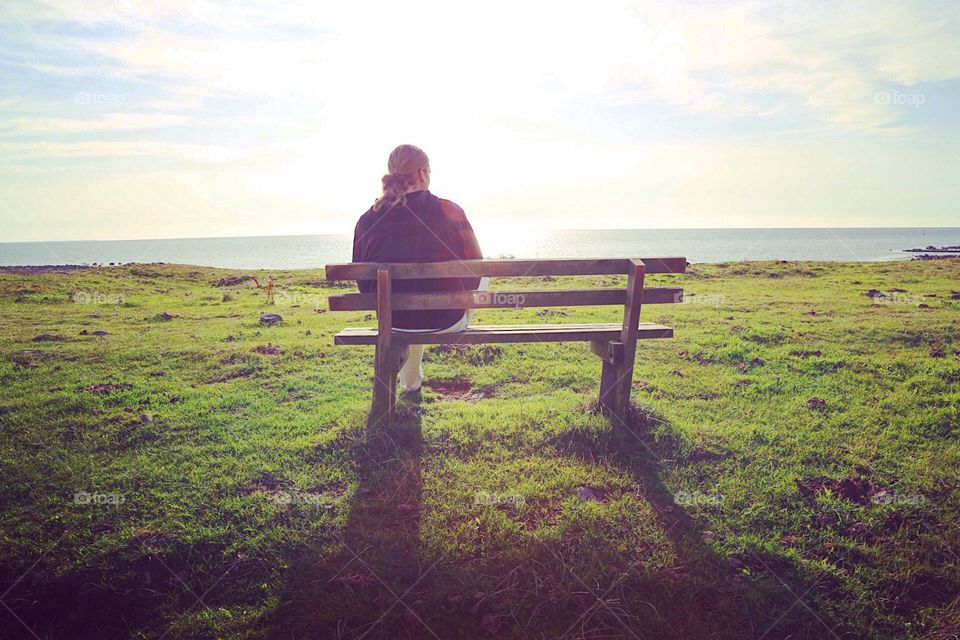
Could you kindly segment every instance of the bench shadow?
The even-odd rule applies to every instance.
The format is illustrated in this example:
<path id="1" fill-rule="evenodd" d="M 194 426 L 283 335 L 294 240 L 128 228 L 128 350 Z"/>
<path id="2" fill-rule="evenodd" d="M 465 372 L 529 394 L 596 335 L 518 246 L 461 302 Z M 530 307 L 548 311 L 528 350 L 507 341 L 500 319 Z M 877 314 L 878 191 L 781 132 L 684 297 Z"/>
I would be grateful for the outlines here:
<path id="1" fill-rule="evenodd" d="M 418 553 L 420 524 L 422 435 L 420 429 L 418 397 L 414 403 L 401 404 L 396 424 L 388 426 L 372 416 L 368 417 L 366 439 L 355 446 L 353 452 L 357 465 L 357 490 L 346 525 L 324 548 L 300 548 L 292 553 L 286 583 L 271 628 L 271 638 L 420 638 L 424 628 L 409 605 L 429 586 L 426 568 Z"/>
<path id="2" fill-rule="evenodd" d="M 572 429 L 553 440 L 552 445 L 583 462 L 611 464 L 629 474 L 640 488 L 640 495 L 651 507 L 659 528 L 669 540 L 676 558 L 675 568 L 629 581 L 634 611 L 643 611 L 642 624 L 622 637 L 661 638 L 732 638 L 763 640 L 797 640 L 802 638 L 849 637 L 839 633 L 842 623 L 834 620 L 832 625 L 803 603 L 802 595 L 832 590 L 831 581 L 823 576 L 811 580 L 797 565 L 758 549 L 745 550 L 743 558 L 723 557 L 714 552 L 688 508 L 678 504 L 678 497 L 663 482 L 665 462 L 676 462 L 681 450 L 679 435 L 662 418 L 631 404 L 626 423 L 600 432 Z"/>
<path id="3" fill-rule="evenodd" d="M 571 540 L 546 538 L 524 545 L 506 560 L 497 554 L 458 561 L 426 550 L 420 539 L 423 443 L 417 405 L 411 405 L 393 427 L 371 426 L 366 442 L 357 446 L 358 489 L 346 524 L 326 548 L 295 549 L 271 629 L 271 638 L 698 638 L 775 640 L 821 637 L 826 630 L 784 589 L 759 590 L 725 559 L 713 553 L 691 515 L 679 505 L 661 479 L 663 461 L 673 455 L 678 439 L 662 421 L 655 437 L 647 415 L 631 407 L 630 425 L 601 431 L 573 428 L 545 445 L 587 463 L 612 464 L 634 478 L 677 559 L 671 568 L 654 572 L 632 567 L 615 548 L 598 550 L 614 559 L 609 570 L 596 575 L 579 575 L 569 557 Z M 777 569 L 799 596 L 803 579 L 788 566 Z"/>

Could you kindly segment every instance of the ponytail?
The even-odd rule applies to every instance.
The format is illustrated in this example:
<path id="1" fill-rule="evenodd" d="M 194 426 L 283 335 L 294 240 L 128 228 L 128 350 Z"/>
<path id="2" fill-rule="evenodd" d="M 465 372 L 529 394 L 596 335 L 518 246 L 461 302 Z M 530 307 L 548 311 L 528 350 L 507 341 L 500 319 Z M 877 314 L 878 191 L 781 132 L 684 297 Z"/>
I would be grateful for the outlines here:
<path id="1" fill-rule="evenodd" d="M 406 194 L 415 181 L 416 174 L 397 174 L 391 173 L 385 174 L 382 178 L 382 185 L 383 193 L 376 201 L 373 206 L 373 211 L 379 211 L 384 207 L 389 208 L 403 201 Z"/>
<path id="2" fill-rule="evenodd" d="M 406 194 L 415 183 L 417 174 L 421 169 L 428 165 L 429 160 L 425 152 L 413 145 L 404 144 L 399 146 L 393 150 L 388 159 L 388 173 L 382 177 L 382 194 L 375 202 L 372 208 L 378 212 L 385 207 L 389 208 L 403 201 Z"/>

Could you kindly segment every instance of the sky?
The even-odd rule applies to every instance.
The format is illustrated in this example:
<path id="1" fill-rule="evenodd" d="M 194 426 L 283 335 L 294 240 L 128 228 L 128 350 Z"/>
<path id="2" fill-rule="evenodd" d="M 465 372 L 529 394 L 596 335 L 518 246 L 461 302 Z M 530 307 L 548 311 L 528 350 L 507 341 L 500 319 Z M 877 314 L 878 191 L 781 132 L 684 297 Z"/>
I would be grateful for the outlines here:
<path id="1" fill-rule="evenodd" d="M 528 234 L 539 228 L 635 228 L 960 226 L 960 2 L 820 0 L 805 2 L 490 1 L 484 2 L 218 2 L 61 0 L 50 2 L 0 2 L 0 241 L 90 240 L 329 233 L 351 233 L 356 220 L 377 197 L 390 150 L 404 142 L 422 147 L 431 158 L 431 192 L 459 203 L 479 231 Z"/>

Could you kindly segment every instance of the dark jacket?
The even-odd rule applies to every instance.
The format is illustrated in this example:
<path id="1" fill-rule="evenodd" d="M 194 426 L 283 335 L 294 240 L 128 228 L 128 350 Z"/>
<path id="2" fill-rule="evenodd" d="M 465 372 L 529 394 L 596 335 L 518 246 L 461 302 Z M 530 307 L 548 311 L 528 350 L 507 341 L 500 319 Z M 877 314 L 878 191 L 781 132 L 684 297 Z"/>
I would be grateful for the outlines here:
<path id="1" fill-rule="evenodd" d="M 451 201 L 438 198 L 426 189 L 407 194 L 404 202 L 377 212 L 371 208 L 361 216 L 356 226 L 353 245 L 353 262 L 438 262 L 469 259 L 482 259 L 482 254 L 473 230 L 462 209 Z M 460 309 L 420 311 L 393 311 L 393 326 L 408 329 L 443 329 L 460 322 L 466 310 Z M 477 278 L 461 278 L 394 280 L 392 286 L 394 292 L 422 292 L 467 291 L 477 289 L 481 280 Z M 376 281 L 362 280 L 357 282 L 361 292 L 367 293 L 376 291 Z"/>

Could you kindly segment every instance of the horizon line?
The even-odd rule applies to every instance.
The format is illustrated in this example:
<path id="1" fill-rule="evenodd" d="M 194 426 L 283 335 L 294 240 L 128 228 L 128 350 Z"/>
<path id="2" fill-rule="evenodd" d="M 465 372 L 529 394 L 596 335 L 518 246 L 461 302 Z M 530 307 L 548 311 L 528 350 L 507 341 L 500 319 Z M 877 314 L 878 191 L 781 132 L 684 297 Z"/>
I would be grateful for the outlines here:
<path id="1" fill-rule="evenodd" d="M 826 230 L 849 229 L 861 230 L 874 229 L 956 230 L 960 230 L 960 226 L 892 226 L 839 226 L 823 227 L 819 226 L 779 227 L 643 227 L 636 228 L 626 227 L 608 227 L 594 228 L 546 227 L 538 230 L 547 232 L 564 231 L 581 231 L 585 232 L 606 231 L 721 231 L 732 230 Z M 295 234 L 246 235 L 218 236 L 189 236 L 137 238 L 55 240 L 30 240 L 0 241 L 0 245 L 87 242 L 105 243 L 114 242 L 147 242 L 181 240 L 203 240 L 269 238 L 296 238 L 322 236 L 333 236 L 350 237 L 350 233 L 297 233 Z"/>

